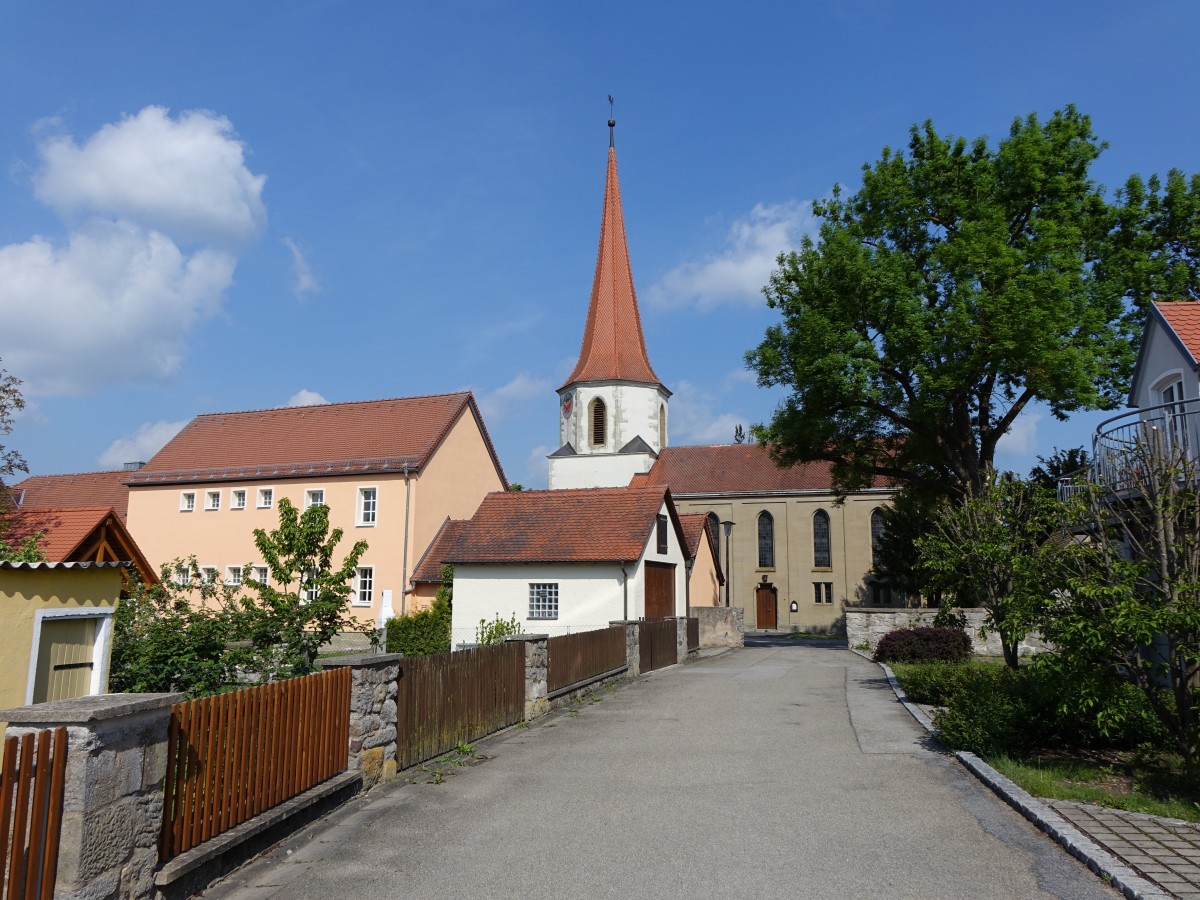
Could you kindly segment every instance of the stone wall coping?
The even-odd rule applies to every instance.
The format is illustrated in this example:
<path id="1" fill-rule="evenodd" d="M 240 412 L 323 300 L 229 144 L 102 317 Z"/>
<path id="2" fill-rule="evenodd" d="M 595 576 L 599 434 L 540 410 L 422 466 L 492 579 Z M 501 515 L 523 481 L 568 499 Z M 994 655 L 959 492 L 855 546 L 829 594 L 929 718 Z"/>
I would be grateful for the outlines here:
<path id="1" fill-rule="evenodd" d="M 617 626 L 634 625 L 639 624 L 639 620 L 614 620 L 609 622 L 610 626 Z"/>
<path id="2" fill-rule="evenodd" d="M 530 642 L 535 641 L 548 640 L 550 636 L 549 634 L 522 633 L 524 634 L 510 635 L 505 637 L 504 642 Z"/>
<path id="3" fill-rule="evenodd" d="M 184 693 L 162 693 L 154 694 L 119 693 L 88 696 L 9 709 L 0 711 L 0 721 L 5 721 L 12 725 L 23 725 L 45 727 L 61 725 L 87 725 L 95 722 L 118 719 L 146 712 L 169 707 L 185 699 Z"/>
<path id="4" fill-rule="evenodd" d="M 403 653 L 385 653 L 381 654 L 345 655 L 319 660 L 323 669 L 328 669 L 349 667 L 354 668 L 366 668 L 379 667 L 397 663 L 404 658 Z"/>
<path id="5" fill-rule="evenodd" d="M 918 614 L 937 614 L 938 608 L 934 607 L 869 607 L 847 606 L 844 610 L 849 613 L 881 614 L 886 613 L 897 614 L 901 613 Z M 965 614 L 974 613 L 985 613 L 986 609 L 975 607 L 956 607 L 952 610 L 954 614 L 961 613 Z"/>

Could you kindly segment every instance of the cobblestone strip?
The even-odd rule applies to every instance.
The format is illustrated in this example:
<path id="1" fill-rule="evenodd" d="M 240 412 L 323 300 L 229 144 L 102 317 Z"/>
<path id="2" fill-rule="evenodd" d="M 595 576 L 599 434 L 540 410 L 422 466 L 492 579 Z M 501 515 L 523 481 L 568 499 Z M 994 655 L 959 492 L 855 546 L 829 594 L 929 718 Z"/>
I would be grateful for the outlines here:
<path id="1" fill-rule="evenodd" d="M 954 755 L 970 772 L 1039 828 L 1053 838 L 1073 856 L 1131 900 L 1170 900 L 1175 896 L 1195 896 L 1200 898 L 1200 893 L 1175 895 L 1146 878 L 1119 856 L 1105 850 L 1091 836 L 1045 803 L 1036 799 L 974 754 L 959 751 Z M 913 717 L 930 733 L 936 735 L 936 729 L 926 713 L 907 699 L 892 670 L 885 664 L 877 663 L 885 673 L 896 696 Z M 872 657 L 860 651 L 852 651 L 867 659 Z"/>
<path id="2" fill-rule="evenodd" d="M 1200 826 L 1190 822 L 1112 809 L 1071 801 L 1047 800 L 1048 805 L 1106 849 L 1137 870 L 1144 876 L 1178 897 L 1200 897 Z"/>

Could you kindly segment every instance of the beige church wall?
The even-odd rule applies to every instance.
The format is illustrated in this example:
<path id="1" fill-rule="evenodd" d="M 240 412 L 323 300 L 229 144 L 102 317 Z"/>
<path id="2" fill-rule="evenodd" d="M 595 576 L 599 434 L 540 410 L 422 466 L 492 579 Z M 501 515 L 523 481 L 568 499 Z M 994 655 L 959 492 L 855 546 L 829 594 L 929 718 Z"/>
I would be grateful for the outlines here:
<path id="1" fill-rule="evenodd" d="M 842 506 L 837 506 L 831 493 L 738 496 L 674 497 L 679 512 L 702 513 L 715 512 L 722 521 L 732 519 L 734 526 L 730 551 L 731 584 L 730 605 L 744 609 L 746 630 L 758 628 L 755 589 L 765 580 L 777 589 L 777 625 L 780 630 L 819 631 L 842 630 L 844 609 L 847 600 L 855 604 L 869 596 L 869 578 L 871 570 L 871 512 L 889 502 L 890 492 L 868 492 L 850 496 Z M 815 568 L 813 557 L 813 514 L 822 509 L 830 516 L 831 567 Z M 775 543 L 775 567 L 758 567 L 758 515 L 765 510 L 774 517 Z M 832 603 L 815 603 L 813 583 L 832 583 Z M 724 533 L 718 541 L 721 566 L 727 564 Z M 725 590 L 721 590 L 720 606 L 725 604 Z M 798 609 L 792 613 L 790 606 L 794 600 Z"/>

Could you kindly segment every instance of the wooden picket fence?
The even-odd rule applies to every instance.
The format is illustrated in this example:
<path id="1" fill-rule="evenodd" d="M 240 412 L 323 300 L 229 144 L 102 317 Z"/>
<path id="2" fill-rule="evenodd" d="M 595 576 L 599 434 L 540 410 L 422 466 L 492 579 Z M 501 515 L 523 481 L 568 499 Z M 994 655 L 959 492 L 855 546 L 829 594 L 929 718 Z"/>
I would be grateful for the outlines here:
<path id="1" fill-rule="evenodd" d="M 461 742 L 470 742 L 522 720 L 524 715 L 525 668 L 525 644 L 514 642 L 410 659 L 401 659 L 397 703 L 397 766 L 403 769 L 438 756 L 453 749 Z"/>
<path id="2" fill-rule="evenodd" d="M 573 686 L 581 685 L 602 675 L 626 669 L 626 630 L 623 625 L 554 637 L 548 639 L 548 695 L 553 697 Z"/>
<path id="3" fill-rule="evenodd" d="M 674 619 L 639 621 L 640 672 L 644 673 L 678 663 L 677 625 Z"/>
<path id="4" fill-rule="evenodd" d="M 4 739 L 0 781 L 0 896 L 10 900 L 50 900 L 54 893 L 63 810 L 63 795 L 67 757 L 68 734 L 65 726 Z"/>
<path id="5" fill-rule="evenodd" d="M 351 668 L 340 669 L 179 703 L 173 706 L 170 724 L 163 824 L 159 847 L 160 862 L 166 861 L 344 771 L 347 767 L 350 706 Z"/>

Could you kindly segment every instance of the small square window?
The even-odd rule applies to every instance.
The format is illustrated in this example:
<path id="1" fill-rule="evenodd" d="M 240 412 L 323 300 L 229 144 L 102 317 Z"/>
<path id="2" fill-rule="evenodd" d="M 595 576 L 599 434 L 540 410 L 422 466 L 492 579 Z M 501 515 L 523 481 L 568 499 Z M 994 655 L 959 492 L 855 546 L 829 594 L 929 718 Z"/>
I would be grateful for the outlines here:
<path id="1" fill-rule="evenodd" d="M 827 582 L 813 582 L 814 590 L 814 601 L 818 604 L 832 604 L 832 591 L 833 583 Z"/>
<path id="2" fill-rule="evenodd" d="M 556 619 L 558 615 L 558 583 L 531 583 L 529 595 L 529 619 Z"/>
<path id="3" fill-rule="evenodd" d="M 217 580 L 217 571 L 216 567 L 209 566 L 205 566 L 200 568 L 202 583 L 208 585 L 216 584 Z"/>
<path id="4" fill-rule="evenodd" d="M 243 582 L 243 568 L 239 566 L 229 566 L 227 568 L 225 584 L 232 586 L 240 586 Z"/>
<path id="5" fill-rule="evenodd" d="M 178 586 L 183 587 L 187 587 L 191 582 L 191 567 L 185 563 L 180 563 L 175 569 L 175 581 Z"/>
<path id="6" fill-rule="evenodd" d="M 358 492 L 358 524 L 362 526 L 372 526 L 376 524 L 377 510 L 377 488 L 371 487 L 369 488 L 360 488 Z"/>
<path id="7" fill-rule="evenodd" d="M 269 569 L 265 566 L 257 566 L 253 568 L 253 577 L 256 582 L 263 585 L 267 585 L 269 580 Z"/>
<path id="8" fill-rule="evenodd" d="M 231 491 L 231 501 L 230 505 L 231 509 L 240 510 L 246 508 L 246 489 L 236 489 Z"/>
<path id="9" fill-rule="evenodd" d="M 315 570 L 309 569 L 305 569 L 301 574 L 301 589 L 300 594 L 303 602 L 313 602 L 317 600 L 319 595 L 319 587 L 313 581 L 316 575 Z"/>
<path id="10" fill-rule="evenodd" d="M 271 508 L 273 505 L 273 489 L 269 488 L 259 488 L 257 494 L 257 507 L 261 509 L 266 508 Z"/>
<path id="11" fill-rule="evenodd" d="M 180 499 L 180 511 L 184 511 L 189 512 L 194 511 L 196 503 L 196 493 L 190 492 L 181 492 Z"/>
<path id="12" fill-rule="evenodd" d="M 353 605 L 360 606 L 373 606 L 373 567 L 359 567 L 356 571 L 356 581 L 353 598 Z"/>
<path id="13" fill-rule="evenodd" d="M 305 492 L 305 510 L 313 506 L 324 505 L 325 501 L 324 489 L 310 489 Z"/>
<path id="14" fill-rule="evenodd" d="M 221 496 L 221 492 L 217 490 L 206 491 L 205 498 L 205 507 L 206 511 L 220 510 Z"/>

